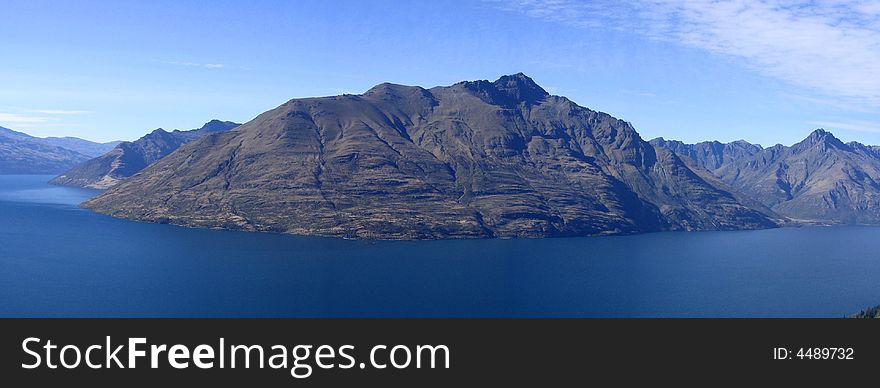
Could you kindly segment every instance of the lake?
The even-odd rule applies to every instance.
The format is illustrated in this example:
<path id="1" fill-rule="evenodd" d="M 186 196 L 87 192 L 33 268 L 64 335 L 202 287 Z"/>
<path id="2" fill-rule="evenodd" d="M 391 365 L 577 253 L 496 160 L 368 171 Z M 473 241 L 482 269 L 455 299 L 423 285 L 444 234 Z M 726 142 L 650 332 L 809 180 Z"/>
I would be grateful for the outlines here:
<path id="1" fill-rule="evenodd" d="M 880 303 L 880 227 L 811 227 L 739 232 L 657 233 L 629 236 L 509 240 L 383 241 L 353 241 L 331 238 L 196 229 L 115 219 L 80 209 L 77 205 L 98 191 L 53 186 L 46 183 L 50 176 L 0 176 L 0 317 L 586 317 L 841 317 Z"/>

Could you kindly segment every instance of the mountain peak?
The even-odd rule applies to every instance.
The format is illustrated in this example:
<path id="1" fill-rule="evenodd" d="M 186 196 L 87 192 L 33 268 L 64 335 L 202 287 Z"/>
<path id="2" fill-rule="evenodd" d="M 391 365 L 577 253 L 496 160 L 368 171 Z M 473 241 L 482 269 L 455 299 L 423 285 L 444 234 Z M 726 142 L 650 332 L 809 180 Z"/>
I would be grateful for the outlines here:
<path id="1" fill-rule="evenodd" d="M 850 147 L 837 138 L 830 132 L 829 132 L 824 129 L 820 128 L 815 130 L 804 140 L 791 147 L 795 150 L 804 150 L 819 145 L 826 149 L 827 147 L 845 149 Z"/>
<path id="2" fill-rule="evenodd" d="M 391 101 L 410 100 L 414 101 L 425 100 L 434 100 L 430 92 L 423 88 L 418 86 L 410 86 L 385 82 L 377 85 L 366 91 L 362 96 L 370 98 L 376 98 Z"/>
<path id="3" fill-rule="evenodd" d="M 521 72 L 511 75 L 506 75 L 493 82 L 494 86 L 500 91 L 503 91 L 519 100 L 530 102 L 539 100 L 549 95 L 549 93 L 541 87 L 531 78 Z"/>
<path id="4" fill-rule="evenodd" d="M 223 121 L 216 119 L 214 119 L 204 124 L 201 128 L 197 130 L 207 132 L 217 132 L 229 130 L 236 127 L 241 125 L 230 121 Z"/>
<path id="5" fill-rule="evenodd" d="M 822 128 L 819 128 L 815 130 L 808 136 L 808 138 L 813 139 L 820 139 L 825 137 L 828 136 L 835 137 L 831 133 Z"/>
<path id="6" fill-rule="evenodd" d="M 397 89 L 398 89 L 403 85 L 399 85 L 387 82 L 383 82 L 374 86 L 365 92 L 364 95 L 376 95 L 393 93 Z"/>
<path id="7" fill-rule="evenodd" d="M 485 80 L 475 81 L 466 81 L 453 86 L 461 85 L 467 90 L 489 104 L 498 105 L 508 108 L 517 107 L 520 103 L 535 104 L 550 95 L 529 77 L 522 73 L 515 73 L 517 74 L 503 76 L 493 82 Z"/>

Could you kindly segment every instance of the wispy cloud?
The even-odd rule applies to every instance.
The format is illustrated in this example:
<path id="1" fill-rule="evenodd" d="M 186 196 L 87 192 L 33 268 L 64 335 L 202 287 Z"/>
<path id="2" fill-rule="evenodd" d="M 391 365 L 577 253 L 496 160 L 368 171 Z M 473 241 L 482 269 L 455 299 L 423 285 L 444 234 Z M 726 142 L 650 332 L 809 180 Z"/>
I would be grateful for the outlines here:
<path id="1" fill-rule="evenodd" d="M 0 123 L 4 123 L 12 125 L 45 123 L 51 120 L 44 117 L 18 114 L 14 113 L 0 113 Z"/>
<path id="2" fill-rule="evenodd" d="M 880 122 L 866 121 L 850 121 L 846 122 L 828 121 L 810 121 L 806 123 L 830 130 L 839 129 L 852 131 L 874 133 L 880 133 Z"/>
<path id="3" fill-rule="evenodd" d="M 780 93 L 781 96 L 794 100 L 811 103 L 817 105 L 827 106 L 843 110 L 864 113 L 872 113 L 876 109 L 872 109 L 857 103 L 843 101 L 839 99 L 825 98 L 821 98 L 789 93 Z"/>
<path id="4" fill-rule="evenodd" d="M 6 107 L 4 112 L 0 111 L 0 125 L 16 128 L 27 129 L 53 127 L 78 126 L 78 124 L 66 122 L 70 119 L 64 116 L 79 115 L 89 113 L 91 111 L 83 110 L 36 109 Z"/>
<path id="5" fill-rule="evenodd" d="M 873 1 L 843 0 L 827 1 L 782 0 L 733 0 L 729 1 L 697 0 L 626 0 L 606 1 L 544 0 L 488 0 L 503 9 L 520 12 L 532 17 L 584 28 L 608 28 L 640 34 L 652 39 L 671 41 L 713 53 L 742 59 L 749 66 L 764 74 L 838 98 L 874 107 L 880 106 L 880 25 L 880 3 Z"/>
<path id="6" fill-rule="evenodd" d="M 227 66 L 223 64 L 213 63 L 206 63 L 184 62 L 170 61 L 164 63 L 171 65 L 183 66 L 192 67 L 196 67 L 212 69 L 216 69 L 227 68 Z"/>

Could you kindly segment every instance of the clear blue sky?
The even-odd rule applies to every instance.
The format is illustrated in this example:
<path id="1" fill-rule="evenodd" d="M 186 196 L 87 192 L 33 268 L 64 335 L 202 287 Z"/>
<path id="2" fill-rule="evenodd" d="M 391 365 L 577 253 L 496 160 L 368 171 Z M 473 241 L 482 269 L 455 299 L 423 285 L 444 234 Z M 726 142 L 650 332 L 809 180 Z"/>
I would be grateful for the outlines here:
<path id="1" fill-rule="evenodd" d="M 646 140 L 657 136 L 688 141 L 744 139 L 766 145 L 795 143 L 820 126 L 845 139 L 880 145 L 880 45 L 877 2 L 843 1 L 844 6 L 820 6 L 785 0 L 718 3 L 648 0 L 584 2 L 565 0 L 500 1 L 278 1 L 80 1 L 0 1 L 0 125 L 40 136 L 77 136 L 92 140 L 134 139 L 155 128 L 192 129 L 213 118 L 243 122 L 292 98 L 362 92 L 381 81 L 434 87 L 472 79 L 495 79 L 501 75 L 523 71 L 552 93 L 566 96 L 580 104 L 632 122 Z"/>

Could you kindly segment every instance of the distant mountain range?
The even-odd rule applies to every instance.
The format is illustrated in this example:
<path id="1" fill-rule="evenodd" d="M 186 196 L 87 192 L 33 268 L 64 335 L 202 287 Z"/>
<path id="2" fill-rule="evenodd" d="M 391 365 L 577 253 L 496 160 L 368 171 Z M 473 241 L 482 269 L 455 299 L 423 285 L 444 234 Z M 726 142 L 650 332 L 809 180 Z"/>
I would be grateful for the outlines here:
<path id="1" fill-rule="evenodd" d="M 762 151 L 763 148 L 759 145 L 749 143 L 743 140 L 727 143 L 721 143 L 717 141 L 709 141 L 693 144 L 687 144 L 680 141 L 672 140 L 666 140 L 662 138 L 657 138 L 650 141 L 652 145 L 670 150 L 681 156 L 686 157 L 700 166 L 711 171 L 719 168 L 734 161 L 748 157 Z"/>
<path id="2" fill-rule="evenodd" d="M 92 157 L 108 151 L 120 142 L 97 143 L 77 138 L 69 137 L 60 138 L 56 137 L 40 138 L 6 128 L 0 126 L 0 174 L 53 174 L 63 171 Z"/>
<path id="3" fill-rule="evenodd" d="M 705 149 L 705 143 L 690 145 L 656 139 L 651 142 L 660 147 L 677 149 L 697 164 L 707 167 L 722 181 L 757 200 L 794 222 L 832 224 L 880 224 L 880 147 L 864 145 L 856 142 L 844 143 L 825 130 L 820 129 L 815 131 L 804 140 L 790 147 L 778 145 L 764 149 L 741 141 L 711 148 L 712 152 L 688 152 L 695 149 Z M 724 149 L 737 151 L 725 154 Z M 721 163 L 713 162 L 723 159 Z"/>
<path id="4" fill-rule="evenodd" d="M 108 188 L 127 178 L 132 176 L 175 150 L 185 143 L 206 135 L 230 130 L 240 125 L 229 121 L 212 120 L 200 128 L 187 131 L 176 130 L 169 132 L 160 128 L 132 142 L 123 142 L 117 145 L 110 151 L 98 157 L 83 162 L 69 169 L 49 182 L 54 184 L 104 189 Z"/>
<path id="5" fill-rule="evenodd" d="M 103 143 L 98 143 L 74 137 L 48 137 L 41 139 L 46 143 L 77 152 L 90 157 L 94 157 L 102 155 L 115 147 L 123 141 L 115 141 Z"/>
<path id="6" fill-rule="evenodd" d="M 119 217 L 183 225 L 360 238 L 417 239 L 468 237 L 535 237 L 598 235 L 670 230 L 725 230 L 775 227 L 784 221 L 775 213 L 674 152 L 644 142 L 629 123 L 580 106 L 563 97 L 552 96 L 522 73 L 493 81 L 462 82 L 446 87 L 425 88 L 390 84 L 380 84 L 363 94 L 291 100 L 232 131 L 216 133 L 192 141 L 83 205 L 89 209 Z"/>

